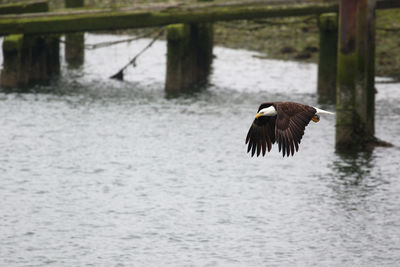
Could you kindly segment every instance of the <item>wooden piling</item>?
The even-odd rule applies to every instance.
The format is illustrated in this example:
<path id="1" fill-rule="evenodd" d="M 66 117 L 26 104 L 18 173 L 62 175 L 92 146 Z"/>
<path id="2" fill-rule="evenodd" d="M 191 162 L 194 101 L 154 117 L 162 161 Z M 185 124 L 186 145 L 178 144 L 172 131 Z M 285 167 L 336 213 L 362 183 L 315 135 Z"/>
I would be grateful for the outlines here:
<path id="1" fill-rule="evenodd" d="M 357 74 L 358 72 L 357 80 L 358 86 L 356 86 L 356 102 L 355 104 L 357 113 L 359 114 L 362 127 L 362 132 L 364 141 L 374 141 L 377 139 L 374 137 L 375 131 L 374 123 L 375 111 L 375 95 L 376 91 L 375 86 L 375 17 L 376 19 L 375 10 L 376 1 L 363 0 L 359 2 L 357 13 L 359 14 L 357 20 L 357 36 L 359 37 L 357 41 L 358 63 Z"/>
<path id="2" fill-rule="evenodd" d="M 210 75 L 213 58 L 213 45 L 214 37 L 213 23 L 209 22 L 203 22 L 205 23 L 192 24 L 192 38 L 196 48 L 197 70 L 197 83 L 200 85 L 206 84 Z M 197 2 L 213 2 L 213 0 L 197 0 Z"/>
<path id="3" fill-rule="evenodd" d="M 39 83 L 48 83 L 51 77 L 58 74 L 60 70 L 59 57 L 59 36 L 41 36 L 17 34 L 8 36 L 4 40 L 2 49 L 3 51 L 3 68 L 0 81 L 3 88 L 24 88 L 32 84 Z M 45 12 L 49 10 L 48 1 L 37 1 L 25 4 L 13 4 L 6 6 L 2 6 L 0 10 L 19 13 L 20 12 L 34 13 L 37 12 Z"/>
<path id="4" fill-rule="evenodd" d="M 213 59 L 213 23 L 200 23 L 198 24 L 192 24 L 191 28 L 192 48 L 196 54 L 196 83 L 199 85 L 203 85 L 207 83 L 211 70 L 212 63 Z"/>
<path id="5" fill-rule="evenodd" d="M 24 35 L 21 34 L 17 35 L 10 35 L 5 38 L 3 42 L 2 48 L 3 54 L 3 68 L 1 72 L 1 87 L 6 88 L 26 87 L 29 82 L 29 75 L 28 75 L 30 67 L 30 52 L 26 44 L 26 40 L 24 40 Z"/>
<path id="6" fill-rule="evenodd" d="M 213 56 L 213 23 L 198 23 L 196 24 L 177 24 L 168 26 L 167 33 L 167 62 L 166 83 L 165 87 L 168 94 L 176 94 L 200 87 L 207 83 L 211 68 Z"/>
<path id="7" fill-rule="evenodd" d="M 178 93 L 189 91 L 205 84 L 206 83 L 211 69 L 212 57 L 212 31 L 210 31 L 210 26 L 206 24 L 195 24 L 191 25 L 187 24 L 174 24 L 167 27 L 167 61 L 166 82 L 165 89 L 167 93 L 172 94 L 180 94 Z"/>
<path id="8" fill-rule="evenodd" d="M 336 13 L 329 13 L 320 15 L 318 22 L 320 36 L 319 45 L 318 79 L 317 90 L 320 102 L 327 102 L 336 103 L 336 87 L 337 65 L 337 54 L 338 32 L 338 17 Z"/>
<path id="9" fill-rule="evenodd" d="M 375 5 L 374 1 L 362 0 L 340 0 L 339 5 L 340 16 L 339 17 L 339 38 L 337 80 L 337 98 L 336 147 L 338 151 L 343 151 L 362 148 L 369 142 L 376 140 L 374 136 L 374 96 L 375 92 L 374 83 L 374 64 L 375 48 L 374 44 L 375 26 Z"/>
<path id="10" fill-rule="evenodd" d="M 68 63 L 70 67 L 77 67 L 83 64 L 84 62 L 84 33 L 71 33 L 65 35 L 65 59 L 67 63 Z"/>
<path id="11" fill-rule="evenodd" d="M 78 67 L 84 63 L 84 32 L 79 32 L 77 33 L 71 33 L 65 35 L 65 59 L 67 63 L 68 63 L 70 67 Z M 84 0 L 65 0 L 65 8 L 78 8 L 84 6 Z"/>
<path id="12" fill-rule="evenodd" d="M 29 84 L 47 84 L 51 79 L 53 77 L 59 74 L 60 70 L 59 51 L 59 36 L 31 36 L 31 66 L 29 76 Z"/>
<path id="13" fill-rule="evenodd" d="M 48 70 L 48 74 L 50 78 L 52 78 L 59 75 L 60 73 L 60 36 L 58 35 L 49 35 L 47 36 L 46 37 L 46 46 L 48 50 L 47 53 L 47 66 L 49 66 Z"/>
<path id="14" fill-rule="evenodd" d="M 9 35 L 4 39 L 2 48 L 4 61 L 1 76 L 1 87 L 6 88 L 25 88 L 33 84 L 47 84 L 50 80 L 50 79 L 59 74 L 60 70 L 59 51 L 59 36 L 40 36 L 18 35 Z"/>
<path id="15" fill-rule="evenodd" d="M 175 24 L 167 26 L 167 61 L 166 82 L 165 89 L 168 94 L 176 94 L 180 93 L 183 89 L 187 88 L 192 84 L 193 78 L 193 73 L 192 58 L 190 58 L 190 51 L 189 47 L 190 37 L 190 26 L 186 24 Z"/>

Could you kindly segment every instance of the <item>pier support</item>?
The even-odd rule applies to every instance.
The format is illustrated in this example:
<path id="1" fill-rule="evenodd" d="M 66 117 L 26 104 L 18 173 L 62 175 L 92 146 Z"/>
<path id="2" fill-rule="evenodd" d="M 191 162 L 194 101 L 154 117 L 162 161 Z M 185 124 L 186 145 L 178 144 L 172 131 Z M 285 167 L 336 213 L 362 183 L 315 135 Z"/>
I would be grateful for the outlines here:
<path id="1" fill-rule="evenodd" d="M 73 67 L 78 67 L 84 63 L 84 35 L 83 31 L 78 33 L 71 33 L 65 35 L 65 59 L 68 64 Z M 84 0 L 65 0 L 65 8 L 78 8 L 84 6 Z"/>
<path id="2" fill-rule="evenodd" d="M 361 0 L 340 0 L 339 5 L 340 18 L 339 19 L 339 36 L 337 86 L 337 103 L 336 148 L 340 151 L 362 148 L 370 142 L 375 142 L 374 131 L 374 114 L 375 109 L 374 105 L 375 97 L 374 77 L 375 35 L 375 1 Z"/>
<path id="3" fill-rule="evenodd" d="M 193 25 L 185 24 L 177 24 L 173 25 L 169 25 L 167 31 L 167 58 L 166 89 L 167 93 L 177 94 L 191 89 L 194 87 L 204 85 L 207 81 L 211 69 L 212 57 L 212 32 L 207 24 L 197 24 Z"/>
<path id="4" fill-rule="evenodd" d="M 213 23 L 199 23 L 197 24 L 179 24 L 169 25 L 167 31 L 167 60 L 166 83 L 165 88 L 167 93 L 172 94 L 178 94 L 203 85 L 207 83 L 209 75 L 211 71 L 211 67 L 213 56 Z"/>
<path id="5" fill-rule="evenodd" d="M 317 90 L 320 102 L 327 102 L 336 103 L 336 87 L 337 65 L 337 54 L 338 32 L 338 18 L 337 13 L 329 13 L 320 15 L 318 23 L 320 36 L 319 45 L 318 79 Z"/>
<path id="6" fill-rule="evenodd" d="M 1 87 L 7 88 L 24 87 L 28 85 L 29 80 L 30 58 L 31 60 L 29 47 L 24 39 L 24 35 L 20 34 L 21 35 L 10 35 L 5 38 L 3 42 L 2 48 L 3 56 L 3 68 L 1 72 Z"/>
<path id="7" fill-rule="evenodd" d="M 44 36 L 25 34 L 27 35 L 17 34 L 5 36 L 2 47 L 3 55 L 3 68 L 1 72 L 0 85 L 4 88 L 23 88 L 36 83 L 48 83 L 51 78 L 60 73 L 59 50 L 59 35 L 42 35 Z M 47 12 L 49 8 L 48 2 L 43 0 L 33 2 L 4 5 L 0 6 L 0 13 L 8 12 L 15 13 L 28 13 Z"/>
<path id="8" fill-rule="evenodd" d="M 32 36 L 30 41 L 31 51 L 31 65 L 29 75 L 29 84 L 47 84 L 51 78 L 59 74 L 60 70 L 59 49 L 59 36 Z"/>
<path id="9" fill-rule="evenodd" d="M 48 36 L 44 37 L 40 36 L 14 35 L 10 35 L 5 38 L 2 46 L 4 62 L 0 80 L 2 88 L 23 88 L 33 84 L 42 83 L 47 84 L 52 77 L 58 74 L 60 70 L 59 53 L 59 36 Z"/>

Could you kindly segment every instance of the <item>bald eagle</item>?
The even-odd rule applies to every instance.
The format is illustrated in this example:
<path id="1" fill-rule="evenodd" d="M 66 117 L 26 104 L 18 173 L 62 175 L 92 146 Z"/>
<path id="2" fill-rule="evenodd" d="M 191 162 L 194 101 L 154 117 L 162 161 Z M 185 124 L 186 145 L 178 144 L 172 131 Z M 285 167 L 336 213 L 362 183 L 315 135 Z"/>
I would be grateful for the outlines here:
<path id="1" fill-rule="evenodd" d="M 306 127 L 310 121 L 318 122 L 320 119 L 320 114 L 334 114 L 334 113 L 299 103 L 289 102 L 270 102 L 261 104 L 254 120 L 248 132 L 245 143 L 248 144 L 247 152 L 251 152 L 251 156 L 254 156 L 256 152 L 258 158 L 262 150 L 262 155 L 265 156 L 266 150 L 270 151 L 273 143 L 278 142 L 279 153 L 282 150 L 283 157 L 293 155 L 297 151 Z"/>

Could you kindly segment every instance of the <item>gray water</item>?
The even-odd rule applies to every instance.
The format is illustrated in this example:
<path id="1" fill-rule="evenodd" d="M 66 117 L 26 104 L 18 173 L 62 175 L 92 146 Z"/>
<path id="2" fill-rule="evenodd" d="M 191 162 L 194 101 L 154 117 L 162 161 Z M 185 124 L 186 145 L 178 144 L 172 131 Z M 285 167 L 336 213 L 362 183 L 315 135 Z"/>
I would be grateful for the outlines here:
<path id="1" fill-rule="evenodd" d="M 138 60 L 138 67 L 127 69 L 125 83 L 107 79 L 149 42 L 143 41 L 87 52 L 85 66 L 75 71 L 63 65 L 62 77 L 47 87 L 37 87 L 28 93 L 0 93 L 0 266 L 398 266 L 400 262 L 400 211 L 399 148 L 378 148 L 371 152 L 345 155 L 337 154 L 334 149 L 335 116 L 327 116 L 307 127 L 299 152 L 292 158 L 282 158 L 276 147 L 264 158 L 251 158 L 246 152 L 244 140 L 259 104 L 264 101 L 287 100 L 316 105 L 316 65 L 252 58 L 253 52 L 217 48 L 211 84 L 205 90 L 171 99 L 166 97 L 163 90 L 165 74 L 165 42 L 158 42 Z M 398 145 L 400 102 L 400 84 L 377 84 L 376 135 L 382 139 Z M 87 35 L 88 43 L 121 38 L 107 35 Z M 324 104 L 325 109 L 334 110 L 334 106 Z"/>

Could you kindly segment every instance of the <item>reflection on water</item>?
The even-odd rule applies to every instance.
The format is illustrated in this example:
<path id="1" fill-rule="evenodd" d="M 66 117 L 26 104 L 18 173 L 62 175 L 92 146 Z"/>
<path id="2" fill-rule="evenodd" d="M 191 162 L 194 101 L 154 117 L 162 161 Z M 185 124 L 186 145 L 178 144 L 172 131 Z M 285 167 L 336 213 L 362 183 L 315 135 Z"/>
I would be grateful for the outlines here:
<path id="1" fill-rule="evenodd" d="M 364 152 L 346 153 L 338 153 L 339 158 L 333 162 L 333 172 L 337 174 L 337 179 L 345 180 L 349 182 L 349 184 L 355 185 L 359 184 L 360 180 L 368 178 L 370 175 L 370 170 L 374 168 L 374 157 L 373 152 L 369 151 Z"/>
<path id="2" fill-rule="evenodd" d="M 398 176 L 400 152 L 398 148 L 378 148 L 371 152 L 345 155 L 334 153 L 334 116 L 324 116 L 319 123 L 307 126 L 299 151 L 293 158 L 282 158 L 276 147 L 264 158 L 252 158 L 247 154 L 244 139 L 260 102 L 286 100 L 303 102 L 314 106 L 318 100 L 315 95 L 316 65 L 257 59 L 250 52 L 217 48 L 213 74 L 206 90 L 170 99 L 164 95 L 165 63 L 165 43 L 159 42 L 139 59 L 137 68 L 127 70 L 125 83 L 107 79 L 128 61 L 126 56 L 142 49 L 148 41 L 87 52 L 85 65 L 80 69 L 63 68 L 61 78 L 47 87 L 38 87 L 27 93 L 0 93 L 1 132 L 0 141 L 0 266 L 44 265 L 59 266 L 131 266 L 370 266 L 396 266 L 400 260 L 400 186 Z M 400 96 L 397 84 L 379 84 L 376 107 L 377 137 L 398 145 Z M 119 38 L 105 35 L 87 35 L 90 43 Z M 333 105 L 325 105 L 324 109 L 333 110 Z"/>

